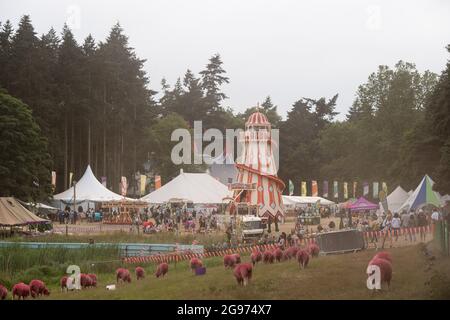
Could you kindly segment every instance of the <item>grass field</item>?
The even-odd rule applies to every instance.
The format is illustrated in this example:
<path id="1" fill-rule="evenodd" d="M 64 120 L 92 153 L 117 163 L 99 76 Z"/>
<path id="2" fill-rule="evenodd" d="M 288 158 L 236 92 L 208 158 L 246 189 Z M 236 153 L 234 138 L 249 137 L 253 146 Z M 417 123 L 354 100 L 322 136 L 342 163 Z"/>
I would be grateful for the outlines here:
<path id="1" fill-rule="evenodd" d="M 450 259 L 438 257 L 431 262 L 423 253 L 424 245 L 420 244 L 414 246 L 389 249 L 393 257 L 393 278 L 390 289 L 375 293 L 370 292 L 366 287 L 366 279 L 365 272 L 367 264 L 376 251 L 370 250 L 342 255 L 322 256 L 312 260 L 307 269 L 300 270 L 296 261 L 291 261 L 267 265 L 259 264 L 255 267 L 252 281 L 248 287 L 238 287 L 230 269 L 225 271 L 220 258 L 204 259 L 208 274 L 202 276 L 195 276 L 188 269 L 187 262 L 171 264 L 166 278 L 158 279 L 153 276 L 155 265 L 146 265 L 147 278 L 140 281 L 133 280 L 131 284 L 119 284 L 116 291 L 106 291 L 105 285 L 115 283 L 114 272 L 99 274 L 99 287 L 75 292 L 62 293 L 55 285 L 51 285 L 52 295 L 46 299 L 450 299 Z M 128 265 L 133 274 L 134 266 Z M 242 259 L 248 261 L 248 256 Z"/>

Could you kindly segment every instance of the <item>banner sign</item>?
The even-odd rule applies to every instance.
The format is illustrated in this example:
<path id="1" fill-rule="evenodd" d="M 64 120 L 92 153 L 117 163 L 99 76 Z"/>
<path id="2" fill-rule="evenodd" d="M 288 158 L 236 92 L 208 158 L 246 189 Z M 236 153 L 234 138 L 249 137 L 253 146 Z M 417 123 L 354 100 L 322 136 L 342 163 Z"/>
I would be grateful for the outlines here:
<path id="1" fill-rule="evenodd" d="M 379 192 L 379 183 L 377 182 L 373 182 L 373 198 L 376 198 L 374 199 L 378 198 Z"/>
<path id="2" fill-rule="evenodd" d="M 357 198 L 356 197 L 357 183 L 358 182 L 353 182 L 353 198 Z"/>
<path id="3" fill-rule="evenodd" d="M 155 190 L 159 189 L 161 186 L 161 176 L 157 175 L 155 175 Z"/>
<path id="4" fill-rule="evenodd" d="M 146 175 L 140 175 L 140 192 L 141 196 L 145 194 L 146 185 L 147 177 Z"/>
<path id="5" fill-rule="evenodd" d="M 387 195 L 388 194 L 388 190 L 386 182 L 382 182 L 382 189 L 385 193 Z"/>
<path id="6" fill-rule="evenodd" d="M 229 184 L 229 189 L 232 190 L 256 190 L 256 183 L 233 183 Z M 156 179 L 155 182 L 156 184 Z"/>
<path id="7" fill-rule="evenodd" d="M 348 199 L 348 184 L 349 183 L 345 182 L 344 181 L 343 186 L 344 199 Z"/>
<path id="8" fill-rule="evenodd" d="M 127 178 L 123 176 L 121 178 L 121 192 L 122 196 L 126 196 L 127 192 L 128 185 L 127 180 Z"/>
<path id="9" fill-rule="evenodd" d="M 369 184 L 366 182 L 364 182 L 363 185 L 363 196 L 368 196 L 369 194 Z"/>
<path id="10" fill-rule="evenodd" d="M 301 196 L 307 196 L 307 188 L 306 181 L 302 181 L 301 184 Z"/>
<path id="11" fill-rule="evenodd" d="M 51 182 L 53 189 L 54 191 L 56 187 L 56 173 L 57 172 L 53 171 L 51 173 Z"/>
<path id="12" fill-rule="evenodd" d="M 72 184 L 73 173 L 71 171 L 69 174 L 69 188 Z"/>
<path id="13" fill-rule="evenodd" d="M 312 184 L 312 196 L 317 197 L 318 195 L 318 186 L 317 181 L 314 181 L 313 179 Z"/>
<path id="14" fill-rule="evenodd" d="M 294 192 L 294 185 L 292 181 L 290 179 L 289 182 L 289 196 L 292 196 Z"/>
<path id="15" fill-rule="evenodd" d="M 323 197 L 326 198 L 328 197 L 328 181 L 324 181 L 323 184 Z"/>
<path id="16" fill-rule="evenodd" d="M 339 196 L 338 185 L 338 181 L 334 181 L 334 198 L 338 198 Z"/>

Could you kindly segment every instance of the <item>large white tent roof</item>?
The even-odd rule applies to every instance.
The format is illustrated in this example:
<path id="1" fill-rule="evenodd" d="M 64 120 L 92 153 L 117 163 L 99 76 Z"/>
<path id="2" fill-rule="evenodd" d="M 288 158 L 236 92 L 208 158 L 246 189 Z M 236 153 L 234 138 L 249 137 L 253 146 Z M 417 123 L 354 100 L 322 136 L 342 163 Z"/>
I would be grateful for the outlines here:
<path id="1" fill-rule="evenodd" d="M 93 173 L 89 164 L 87 168 L 81 179 L 76 183 L 76 202 L 88 201 L 97 202 L 119 200 L 123 200 L 124 197 L 120 195 L 115 193 L 108 189 L 99 182 Z M 73 202 L 74 193 L 73 186 L 60 194 L 54 195 L 53 199 L 67 202 Z M 126 198 L 128 201 L 133 199 Z"/>
<path id="2" fill-rule="evenodd" d="M 160 188 L 141 198 L 140 200 L 153 204 L 153 203 L 158 204 L 163 203 L 175 198 L 191 201 L 194 203 L 203 204 L 211 204 L 222 203 L 223 199 L 230 196 L 232 194 L 227 187 L 207 173 L 185 173 L 181 170 L 178 176 Z"/>
<path id="3" fill-rule="evenodd" d="M 401 186 L 399 186 L 392 192 L 387 197 L 388 209 L 392 212 L 398 212 L 398 210 L 408 198 L 409 197 L 409 193 L 404 190 Z M 380 206 L 379 206 L 381 211 L 384 212 L 383 206 L 382 206 L 380 202 Z"/>
<path id="4" fill-rule="evenodd" d="M 288 204 L 314 204 L 318 202 L 319 200 L 321 205 L 330 205 L 335 204 L 334 202 L 321 197 L 309 196 L 291 196 L 283 195 L 283 203 Z"/>

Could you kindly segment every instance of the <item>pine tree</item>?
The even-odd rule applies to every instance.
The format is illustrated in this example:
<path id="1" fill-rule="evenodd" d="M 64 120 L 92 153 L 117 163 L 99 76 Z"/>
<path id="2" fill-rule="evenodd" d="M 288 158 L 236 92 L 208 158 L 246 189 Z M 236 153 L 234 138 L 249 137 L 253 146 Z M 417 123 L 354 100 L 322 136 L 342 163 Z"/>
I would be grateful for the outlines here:
<path id="1" fill-rule="evenodd" d="M 228 97 L 223 93 L 221 92 L 220 87 L 224 84 L 229 83 L 229 78 L 225 76 L 225 71 L 222 67 L 223 63 L 219 54 L 215 54 L 210 58 L 209 62 L 206 67 L 206 69 L 200 72 L 201 78 L 201 85 L 205 93 L 207 99 L 211 109 L 213 110 L 219 107 L 222 100 L 226 99 Z"/>
<path id="2" fill-rule="evenodd" d="M 46 139 L 42 137 L 39 127 L 32 117 L 32 112 L 29 107 L 19 100 L 7 94 L 5 90 L 0 90 L 0 189 L 3 196 L 14 196 L 24 200 L 42 200 L 47 198 L 51 192 L 50 177 L 51 163 L 50 156 L 47 151 L 47 144 Z"/>

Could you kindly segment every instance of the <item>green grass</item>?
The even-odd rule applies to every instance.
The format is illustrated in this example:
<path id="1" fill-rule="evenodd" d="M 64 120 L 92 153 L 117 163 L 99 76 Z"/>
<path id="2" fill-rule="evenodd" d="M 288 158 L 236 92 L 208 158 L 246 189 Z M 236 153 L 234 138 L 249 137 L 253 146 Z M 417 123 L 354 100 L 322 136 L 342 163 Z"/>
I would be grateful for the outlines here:
<path id="1" fill-rule="evenodd" d="M 101 273 L 114 272 L 116 266 L 120 264 L 119 251 L 116 246 L 98 247 L 89 247 L 81 249 L 53 248 L 46 248 L 34 249 L 21 247 L 19 244 L 13 246 L 0 248 L 0 283 L 10 288 L 14 283 L 23 281 L 27 283 L 34 279 L 41 279 L 51 285 L 57 285 L 62 274 L 64 274 L 68 266 L 72 264 L 77 264 L 83 269 Z"/>
<path id="2" fill-rule="evenodd" d="M 226 239 L 225 235 L 217 233 L 209 234 L 190 234 L 183 233 L 177 237 L 174 233 L 166 232 L 151 234 L 138 234 L 120 231 L 119 231 L 100 234 L 86 235 L 70 235 L 52 234 L 30 237 L 17 236 L 5 239 L 5 241 L 30 242 L 80 242 L 85 243 L 92 239 L 96 242 L 117 243 L 156 243 L 161 244 L 170 243 L 191 244 L 195 240 L 201 244 L 207 246 L 212 244 L 223 243 Z"/>
<path id="3" fill-rule="evenodd" d="M 373 293 L 366 288 L 366 278 L 365 271 L 368 262 L 375 253 L 370 250 L 357 253 L 321 257 L 312 260 L 307 269 L 301 270 L 295 261 L 291 261 L 267 265 L 259 264 L 255 267 L 252 281 L 248 287 L 238 287 L 230 269 L 225 271 L 220 258 L 212 258 L 203 260 L 208 270 L 205 276 L 196 276 L 191 273 L 186 262 L 170 265 L 169 273 L 166 278 L 156 279 L 153 274 L 155 265 L 144 265 L 147 275 L 146 279 L 139 281 L 133 280 L 131 284 L 119 284 L 116 291 L 106 291 L 105 285 L 115 283 L 114 272 L 99 274 L 99 287 L 76 292 L 61 293 L 56 286 L 51 287 L 52 291 L 50 299 L 217 299 L 431 299 L 450 299 L 448 283 L 450 276 L 450 258 L 438 258 L 431 270 L 427 270 L 429 262 L 422 253 L 422 245 L 390 249 L 393 257 L 393 279 L 389 290 Z M 134 266 L 128 265 L 133 274 Z M 248 256 L 242 260 L 249 260 Z"/>

